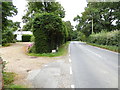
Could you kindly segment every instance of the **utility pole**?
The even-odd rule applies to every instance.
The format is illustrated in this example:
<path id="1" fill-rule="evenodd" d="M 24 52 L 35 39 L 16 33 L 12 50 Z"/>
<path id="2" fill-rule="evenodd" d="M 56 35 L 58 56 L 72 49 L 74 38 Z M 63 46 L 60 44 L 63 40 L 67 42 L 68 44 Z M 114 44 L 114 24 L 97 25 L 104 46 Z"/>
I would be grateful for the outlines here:
<path id="1" fill-rule="evenodd" d="M 93 17 L 92 19 L 92 35 L 93 33 Z"/>

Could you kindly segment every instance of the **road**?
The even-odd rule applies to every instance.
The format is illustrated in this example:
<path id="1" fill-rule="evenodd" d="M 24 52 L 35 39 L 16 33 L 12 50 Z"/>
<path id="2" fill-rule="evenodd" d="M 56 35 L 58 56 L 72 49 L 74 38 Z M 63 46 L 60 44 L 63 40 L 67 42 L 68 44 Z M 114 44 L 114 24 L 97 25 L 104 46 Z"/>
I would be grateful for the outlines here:
<path id="1" fill-rule="evenodd" d="M 118 53 L 117 53 L 103 49 L 88 45 L 84 43 L 75 41 L 70 43 L 70 57 L 72 64 L 73 83 L 76 89 L 77 88 L 118 88 Z"/>

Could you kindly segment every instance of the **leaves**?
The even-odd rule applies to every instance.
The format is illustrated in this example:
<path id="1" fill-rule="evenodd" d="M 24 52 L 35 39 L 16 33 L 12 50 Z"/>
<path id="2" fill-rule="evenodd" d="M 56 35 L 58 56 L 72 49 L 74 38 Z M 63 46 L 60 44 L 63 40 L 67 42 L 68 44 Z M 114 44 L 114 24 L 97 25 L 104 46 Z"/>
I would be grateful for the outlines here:
<path id="1" fill-rule="evenodd" d="M 107 31 L 111 31 L 117 29 L 119 29 L 119 25 L 120 26 L 118 22 L 119 22 L 120 18 L 120 2 L 89 2 L 86 8 L 85 7 L 85 11 L 83 12 L 81 17 L 77 15 L 78 16 L 74 18 L 74 21 L 76 21 L 80 23 L 76 26 L 77 30 L 81 31 L 82 32 L 87 36 L 89 36 L 91 34 L 92 30 L 92 18 L 93 20 L 93 31 L 96 33 L 101 32 L 102 29 L 106 29 Z M 116 23 L 117 24 L 113 24 L 114 20 Z"/>
<path id="2" fill-rule="evenodd" d="M 16 26 L 17 25 L 18 26 L 18 22 L 14 23 L 13 22 L 13 21 L 8 19 L 8 17 L 11 17 L 17 14 L 17 9 L 13 4 L 12 2 L 2 2 L 2 44 L 5 45 L 7 43 L 13 42 L 13 38 L 12 29 L 10 28 L 16 28 L 14 29 L 15 31 L 16 29 L 18 28 L 13 26 L 15 25 Z"/>
<path id="3" fill-rule="evenodd" d="M 31 30 L 32 26 L 31 28 L 32 24 L 32 19 L 34 18 L 35 14 L 40 13 L 46 13 L 44 12 L 50 13 L 54 13 L 56 15 L 61 16 L 59 17 L 64 18 L 65 17 L 65 13 L 64 8 L 61 6 L 62 5 L 57 2 L 51 2 L 47 1 L 45 2 L 28 2 L 27 8 L 28 7 L 26 10 L 28 12 L 22 17 L 24 18 L 22 18 L 24 23 L 26 23 L 26 24 L 23 28 L 23 30 L 27 30 L 25 31 Z"/>

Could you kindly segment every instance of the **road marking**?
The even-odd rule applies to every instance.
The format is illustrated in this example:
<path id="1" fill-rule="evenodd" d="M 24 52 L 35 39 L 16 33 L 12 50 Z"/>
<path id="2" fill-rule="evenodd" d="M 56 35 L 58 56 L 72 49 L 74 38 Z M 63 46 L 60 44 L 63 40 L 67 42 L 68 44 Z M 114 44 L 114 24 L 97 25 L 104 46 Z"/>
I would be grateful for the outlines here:
<path id="1" fill-rule="evenodd" d="M 69 46 L 69 54 L 70 52 L 70 44 Z"/>
<path id="2" fill-rule="evenodd" d="M 120 54 L 116 52 L 115 52 L 105 49 L 99 47 L 88 45 L 88 46 L 101 50 L 111 53 L 116 54 Z"/>
<path id="3" fill-rule="evenodd" d="M 70 74 L 72 74 L 72 67 L 70 65 Z"/>
<path id="4" fill-rule="evenodd" d="M 86 50 L 96 55 L 101 58 L 103 57 L 101 56 L 98 54 L 97 54 L 94 52 L 87 49 Z"/>
<path id="5" fill-rule="evenodd" d="M 69 57 L 69 62 L 71 62 L 71 59 Z"/>
<path id="6" fill-rule="evenodd" d="M 73 85 L 71 85 L 71 88 L 75 88 L 75 86 Z"/>
<path id="7" fill-rule="evenodd" d="M 45 65 L 43 66 L 47 66 L 49 65 Z"/>

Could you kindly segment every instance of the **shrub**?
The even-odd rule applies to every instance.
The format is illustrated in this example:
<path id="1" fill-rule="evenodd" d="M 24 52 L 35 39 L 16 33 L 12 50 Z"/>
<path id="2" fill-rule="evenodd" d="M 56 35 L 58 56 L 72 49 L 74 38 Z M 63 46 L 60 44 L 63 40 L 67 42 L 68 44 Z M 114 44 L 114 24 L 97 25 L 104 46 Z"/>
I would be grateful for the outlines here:
<path id="1" fill-rule="evenodd" d="M 26 34 L 24 35 L 22 35 L 22 42 L 30 42 L 31 40 L 31 36 L 33 35 Z"/>
<path id="2" fill-rule="evenodd" d="M 106 32 L 102 31 L 102 32 L 94 34 L 91 34 L 88 39 L 88 42 L 93 43 L 99 44 L 102 45 L 109 45 L 113 46 L 111 45 L 118 46 L 119 45 L 120 33 L 120 31 L 118 30 L 114 30 L 116 31 Z"/>
<path id="3" fill-rule="evenodd" d="M 2 45 L 5 46 L 7 45 L 5 44 L 12 43 L 13 43 L 14 37 L 13 33 L 11 33 L 13 32 L 9 30 L 3 33 L 2 34 Z"/>

